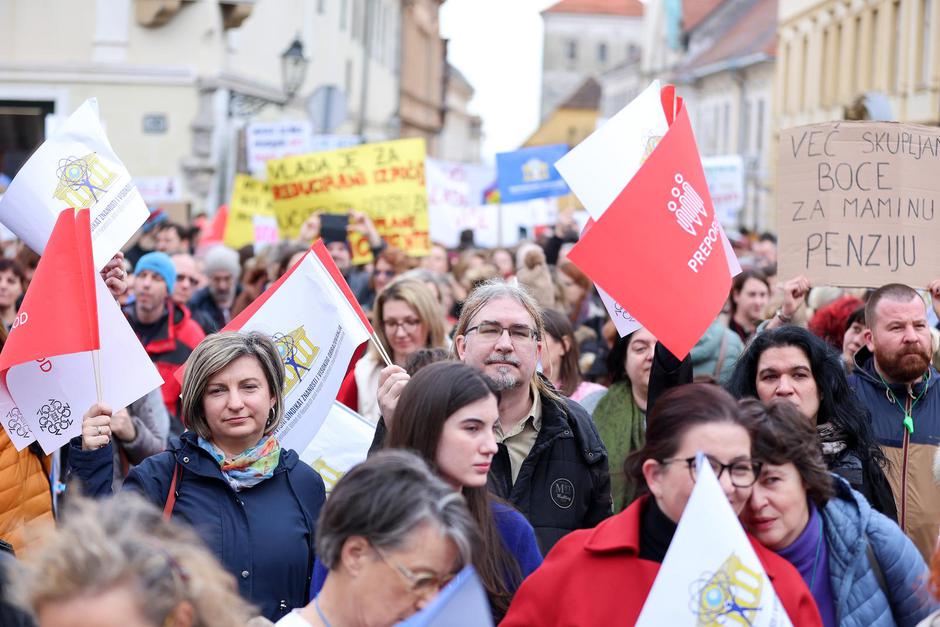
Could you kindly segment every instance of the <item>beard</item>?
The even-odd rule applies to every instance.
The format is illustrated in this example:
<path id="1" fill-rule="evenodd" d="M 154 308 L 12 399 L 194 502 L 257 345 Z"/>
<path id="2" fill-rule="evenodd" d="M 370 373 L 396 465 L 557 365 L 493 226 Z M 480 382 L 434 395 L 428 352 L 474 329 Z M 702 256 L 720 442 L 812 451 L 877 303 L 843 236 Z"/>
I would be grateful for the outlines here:
<path id="1" fill-rule="evenodd" d="M 520 386 L 522 382 L 515 372 L 510 366 L 519 367 L 520 361 L 514 356 L 506 354 L 494 353 L 484 360 L 484 366 L 488 366 L 493 365 L 497 366 L 496 374 L 487 371 L 484 375 L 491 379 L 496 386 L 500 391 L 514 389 Z"/>
<path id="2" fill-rule="evenodd" d="M 931 354 L 918 345 L 889 356 L 877 356 L 877 362 L 882 371 L 894 382 L 909 382 L 921 377 L 929 368 Z"/>

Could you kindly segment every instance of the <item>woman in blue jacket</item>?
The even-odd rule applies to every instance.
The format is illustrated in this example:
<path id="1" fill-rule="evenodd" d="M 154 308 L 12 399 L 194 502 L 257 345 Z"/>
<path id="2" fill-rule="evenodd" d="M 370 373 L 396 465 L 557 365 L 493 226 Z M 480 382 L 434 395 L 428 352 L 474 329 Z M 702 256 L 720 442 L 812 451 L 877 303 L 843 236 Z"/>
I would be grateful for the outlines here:
<path id="1" fill-rule="evenodd" d="M 273 433 L 283 417 L 284 366 L 272 341 L 263 334 L 226 332 L 209 336 L 196 347 L 189 359 L 182 387 L 182 413 L 188 429 L 163 452 L 149 458 L 129 472 L 122 489 L 136 490 L 164 510 L 165 515 L 190 523 L 225 568 L 236 578 L 242 596 L 259 607 L 264 617 L 273 621 L 308 602 L 310 574 L 314 560 L 315 524 L 325 497 L 324 482 L 314 470 L 300 462 L 296 452 L 281 448 Z M 72 472 L 80 478 L 86 491 L 94 495 L 110 494 L 112 473 L 111 408 L 97 403 L 83 417 L 82 437 L 72 439 L 69 461 Z"/>
<path id="2" fill-rule="evenodd" d="M 752 443 L 753 458 L 762 463 L 762 470 L 741 518 L 747 529 L 765 546 L 790 561 L 803 577 L 815 599 L 825 626 L 914 626 L 937 607 L 927 589 L 927 567 L 914 545 L 893 521 L 874 510 L 861 494 L 851 489 L 844 479 L 828 472 L 819 448 L 816 431 L 791 402 L 777 401 L 765 407 L 758 401 L 744 401 L 745 411 L 751 414 L 754 433 Z"/>
<path id="3" fill-rule="evenodd" d="M 384 445 L 385 449 L 409 449 L 421 456 L 437 474 L 462 494 L 481 533 L 481 543 L 474 549 L 473 564 L 487 593 L 495 621 L 499 623 L 523 579 L 541 564 L 542 559 L 532 527 L 521 514 L 489 493 L 486 486 L 491 460 L 498 450 L 494 430 L 498 417 L 499 392 L 492 381 L 474 368 L 457 361 L 443 361 L 423 367 L 409 381 L 398 400 Z M 326 571 L 318 564 L 315 580 L 315 592 L 322 586 Z"/>

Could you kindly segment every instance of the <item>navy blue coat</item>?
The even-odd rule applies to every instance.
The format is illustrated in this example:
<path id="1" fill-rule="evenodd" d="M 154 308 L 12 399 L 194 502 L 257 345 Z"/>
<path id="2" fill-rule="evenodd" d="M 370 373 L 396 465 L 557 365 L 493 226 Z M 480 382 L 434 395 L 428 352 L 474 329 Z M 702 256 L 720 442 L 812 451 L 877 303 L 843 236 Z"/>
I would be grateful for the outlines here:
<path id="1" fill-rule="evenodd" d="M 324 482 L 314 470 L 302 462 L 294 451 L 283 449 L 273 476 L 251 488 L 236 493 L 223 477 L 218 463 L 197 444 L 195 433 L 187 432 L 171 440 L 167 451 L 148 458 L 130 471 L 122 488 L 136 491 L 160 508 L 164 507 L 176 465 L 183 467 L 181 477 L 177 484 L 173 518 L 190 524 L 226 569 L 235 576 L 242 596 L 259 608 L 263 616 L 274 622 L 293 609 L 305 606 L 309 600 L 310 575 L 314 561 L 315 524 L 325 499 Z M 110 495 L 113 457 L 110 445 L 94 451 L 82 451 L 80 438 L 74 438 L 69 451 L 69 470 L 81 479 L 85 493 L 95 496 Z"/>

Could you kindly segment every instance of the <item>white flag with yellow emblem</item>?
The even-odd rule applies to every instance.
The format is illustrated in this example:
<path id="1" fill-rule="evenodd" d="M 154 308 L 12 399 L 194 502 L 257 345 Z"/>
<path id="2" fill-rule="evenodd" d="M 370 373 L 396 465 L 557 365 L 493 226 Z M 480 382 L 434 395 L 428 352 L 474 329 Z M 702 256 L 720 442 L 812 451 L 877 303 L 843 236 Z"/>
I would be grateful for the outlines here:
<path id="1" fill-rule="evenodd" d="M 706 627 L 718 626 L 789 627 L 791 623 L 765 571 L 708 463 L 700 463 L 697 481 L 683 513 L 672 541 L 638 619 L 637 627 L 657 627 L 662 625 Z"/>

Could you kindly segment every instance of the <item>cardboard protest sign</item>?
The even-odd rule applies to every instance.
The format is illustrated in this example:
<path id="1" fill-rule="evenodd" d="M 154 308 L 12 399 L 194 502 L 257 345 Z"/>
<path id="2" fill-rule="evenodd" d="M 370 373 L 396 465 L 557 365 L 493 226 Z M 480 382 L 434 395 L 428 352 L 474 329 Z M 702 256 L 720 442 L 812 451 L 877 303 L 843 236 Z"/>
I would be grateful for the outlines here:
<path id="1" fill-rule="evenodd" d="M 66 208 L 89 208 L 91 212 L 93 258 L 95 269 L 101 269 L 151 215 L 130 175 L 110 145 L 99 119 L 97 101 L 93 98 L 86 101 L 43 143 L 23 166 L 0 200 L 0 220 L 32 249 L 41 254 L 59 213 Z"/>
<path id="2" fill-rule="evenodd" d="M 285 158 L 268 162 L 268 180 L 273 196 L 275 210 L 282 236 L 286 238 L 296 238 L 305 219 L 313 213 L 347 213 L 353 210 L 361 211 L 372 219 L 379 233 L 389 244 L 405 250 L 409 255 L 422 256 L 429 253 L 429 230 L 424 168 L 425 144 L 423 139 L 411 138 Z M 368 241 L 352 239 L 354 258 L 368 252 Z"/>
<path id="3" fill-rule="evenodd" d="M 792 624 L 775 591 L 771 581 L 740 524 L 709 463 L 700 459 L 697 474 L 698 478 L 681 517 L 670 545 L 636 623 L 638 627 L 651 627 L 663 625 L 746 625 L 756 627 L 788 627 Z"/>
<path id="4" fill-rule="evenodd" d="M 267 216 L 274 217 L 273 202 L 267 183 L 243 174 L 239 174 L 235 177 L 223 239 L 225 245 L 236 250 L 255 242 L 255 235 L 254 216 Z"/>
<path id="5" fill-rule="evenodd" d="M 510 203 L 527 200 L 564 195 L 570 192 L 568 186 L 554 165 L 569 149 L 566 144 L 556 144 L 552 145 L 527 147 L 511 152 L 497 154 L 498 183 L 501 203 Z"/>
<path id="6" fill-rule="evenodd" d="M 712 206 L 687 111 L 683 106 L 656 148 L 613 203 L 570 251 L 568 257 L 617 302 L 621 304 L 674 354 L 681 358 L 687 354 L 719 313 L 730 288 L 731 276 L 718 222 Z"/>
<path id="7" fill-rule="evenodd" d="M 335 400 L 324 421 L 310 443 L 301 455 L 301 459 L 322 475 L 328 494 L 342 476 L 354 466 L 366 459 L 375 434 L 375 427 L 363 417 Z"/>
<path id="8" fill-rule="evenodd" d="M 875 287 L 896 281 L 921 288 L 940 275 L 940 221 L 935 210 L 940 198 L 940 129 L 908 124 L 845 121 L 782 130 L 779 151 L 777 190 L 780 276 L 782 280 L 806 274 L 813 283 L 852 287 Z"/>

